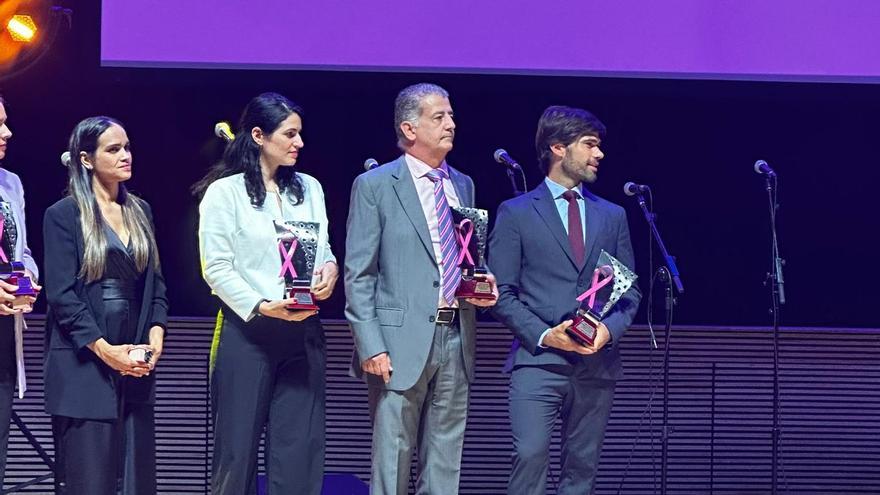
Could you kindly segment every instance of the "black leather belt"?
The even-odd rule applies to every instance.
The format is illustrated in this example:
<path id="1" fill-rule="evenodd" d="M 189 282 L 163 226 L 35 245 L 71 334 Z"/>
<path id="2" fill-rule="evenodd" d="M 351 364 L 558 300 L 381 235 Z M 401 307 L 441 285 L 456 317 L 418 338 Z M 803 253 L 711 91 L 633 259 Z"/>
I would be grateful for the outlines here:
<path id="1" fill-rule="evenodd" d="M 435 323 L 438 324 L 450 325 L 454 323 L 457 317 L 458 313 L 458 308 L 441 308 L 443 309 L 438 309 L 435 318 Z"/>

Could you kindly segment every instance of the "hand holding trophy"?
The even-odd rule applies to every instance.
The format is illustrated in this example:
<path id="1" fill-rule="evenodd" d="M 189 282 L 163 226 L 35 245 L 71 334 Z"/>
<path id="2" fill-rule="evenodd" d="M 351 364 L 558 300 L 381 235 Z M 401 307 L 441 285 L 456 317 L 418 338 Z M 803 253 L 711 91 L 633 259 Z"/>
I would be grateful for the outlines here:
<path id="1" fill-rule="evenodd" d="M 282 222 L 275 220 L 275 226 L 278 237 L 278 249 L 282 262 L 280 275 L 284 280 L 284 293 L 282 299 L 289 299 L 294 301 L 285 307 L 291 311 L 311 310 L 319 309 L 311 290 L 317 255 L 320 224 L 315 222 L 304 222 L 286 221 Z"/>
<path id="2" fill-rule="evenodd" d="M 602 320 L 625 293 L 630 289 L 637 278 L 636 274 L 614 257 L 602 250 L 596 267 L 593 273 L 591 287 L 576 298 L 580 305 L 576 313 L 571 326 L 565 332 L 574 340 L 586 346 L 592 346 L 596 337 L 597 330 Z"/>
<path id="3" fill-rule="evenodd" d="M 9 293 L 16 298 L 9 305 L 12 309 L 28 311 L 39 292 L 39 287 L 35 285 L 27 274 L 24 264 L 19 261 L 10 261 L 6 253 L 7 250 L 12 250 L 15 243 L 15 229 L 12 229 L 11 236 L 6 238 L 6 230 L 5 215 L 0 214 L 0 280 L 15 287 L 14 292 Z M 1 207 L 5 209 L 8 208 L 8 203 L 4 202 Z"/>

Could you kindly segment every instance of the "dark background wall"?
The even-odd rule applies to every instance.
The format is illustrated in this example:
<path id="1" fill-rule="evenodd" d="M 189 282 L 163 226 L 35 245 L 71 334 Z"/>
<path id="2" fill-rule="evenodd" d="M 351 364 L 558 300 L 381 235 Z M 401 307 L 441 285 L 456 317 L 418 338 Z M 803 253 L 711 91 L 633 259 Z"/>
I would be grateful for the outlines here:
<path id="1" fill-rule="evenodd" d="M 880 175 L 876 153 L 880 88 L 875 85 L 444 74 L 101 68 L 98 63 L 99 2 L 75 2 L 74 28 L 63 34 L 37 67 L 1 83 L 14 136 L 3 165 L 21 175 L 27 194 L 29 241 L 39 260 L 42 256 L 41 213 L 62 195 L 67 176 L 58 158 L 75 123 L 96 113 L 114 116 L 124 122 L 133 144 L 134 176 L 129 186 L 152 203 L 174 315 L 210 315 L 218 306 L 200 277 L 196 231 L 197 201 L 187 190 L 222 152 L 222 144 L 211 133 L 217 120 L 236 121 L 247 99 L 267 89 L 284 93 L 305 107 L 305 148 L 297 168 L 318 178 L 325 188 L 333 249 L 342 259 L 350 186 L 368 156 L 383 162 L 397 157 L 392 120 L 394 95 L 408 83 L 434 81 L 449 89 L 459 131 L 449 162 L 474 177 L 479 205 L 491 211 L 510 194 L 504 170 L 492 161 L 492 151 L 502 146 L 525 165 L 530 188 L 542 180 L 534 160 L 534 130 L 541 111 L 550 103 L 587 107 L 604 121 L 610 131 L 603 147 L 606 154 L 594 192 L 627 208 L 643 288 L 647 288 L 649 232 L 635 201 L 624 196 L 621 187 L 628 179 L 653 186 L 660 228 L 671 253 L 677 256 L 686 290 L 675 313 L 679 323 L 733 325 L 767 325 L 769 294 L 763 283 L 769 264 L 768 208 L 763 179 L 751 170 L 756 159 L 766 159 L 780 175 L 779 236 L 785 260 L 788 303 L 783 309 L 783 324 L 813 326 L 878 326 L 874 309 L 880 268 L 874 256 L 878 248 L 875 190 Z M 325 317 L 341 317 L 344 300 L 341 281 L 334 296 L 321 310 Z M 235 43 L 234 33 L 223 33 L 217 43 Z M 296 30 L 291 31 L 291 49 L 296 49 Z"/>

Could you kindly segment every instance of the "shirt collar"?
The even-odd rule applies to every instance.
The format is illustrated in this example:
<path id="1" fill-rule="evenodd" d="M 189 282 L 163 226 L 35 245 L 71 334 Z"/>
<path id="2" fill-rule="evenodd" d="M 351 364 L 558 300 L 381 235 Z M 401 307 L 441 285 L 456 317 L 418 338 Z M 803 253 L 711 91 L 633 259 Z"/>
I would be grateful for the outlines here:
<path id="1" fill-rule="evenodd" d="M 553 198 L 556 199 L 560 199 L 562 196 L 568 189 L 547 177 L 545 177 L 544 181 L 550 191 Z M 579 199 L 583 199 L 583 195 L 579 185 L 571 189 L 576 194 Z"/>
<path id="2" fill-rule="evenodd" d="M 413 177 L 418 178 L 423 178 L 434 169 L 428 165 L 428 164 L 409 154 L 405 154 L 405 161 Z M 450 177 L 448 166 L 444 159 L 440 166 L 446 173 L 446 177 Z"/>

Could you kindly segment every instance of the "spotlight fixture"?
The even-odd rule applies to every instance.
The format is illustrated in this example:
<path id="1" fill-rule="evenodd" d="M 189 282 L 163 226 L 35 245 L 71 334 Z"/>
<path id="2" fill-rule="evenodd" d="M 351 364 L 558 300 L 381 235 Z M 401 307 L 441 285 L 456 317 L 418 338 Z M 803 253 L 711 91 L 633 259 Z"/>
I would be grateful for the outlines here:
<path id="1" fill-rule="evenodd" d="M 21 42 L 29 42 L 33 40 L 37 32 L 37 27 L 32 17 L 28 15 L 16 14 L 7 22 L 6 28 L 13 40 Z"/>

